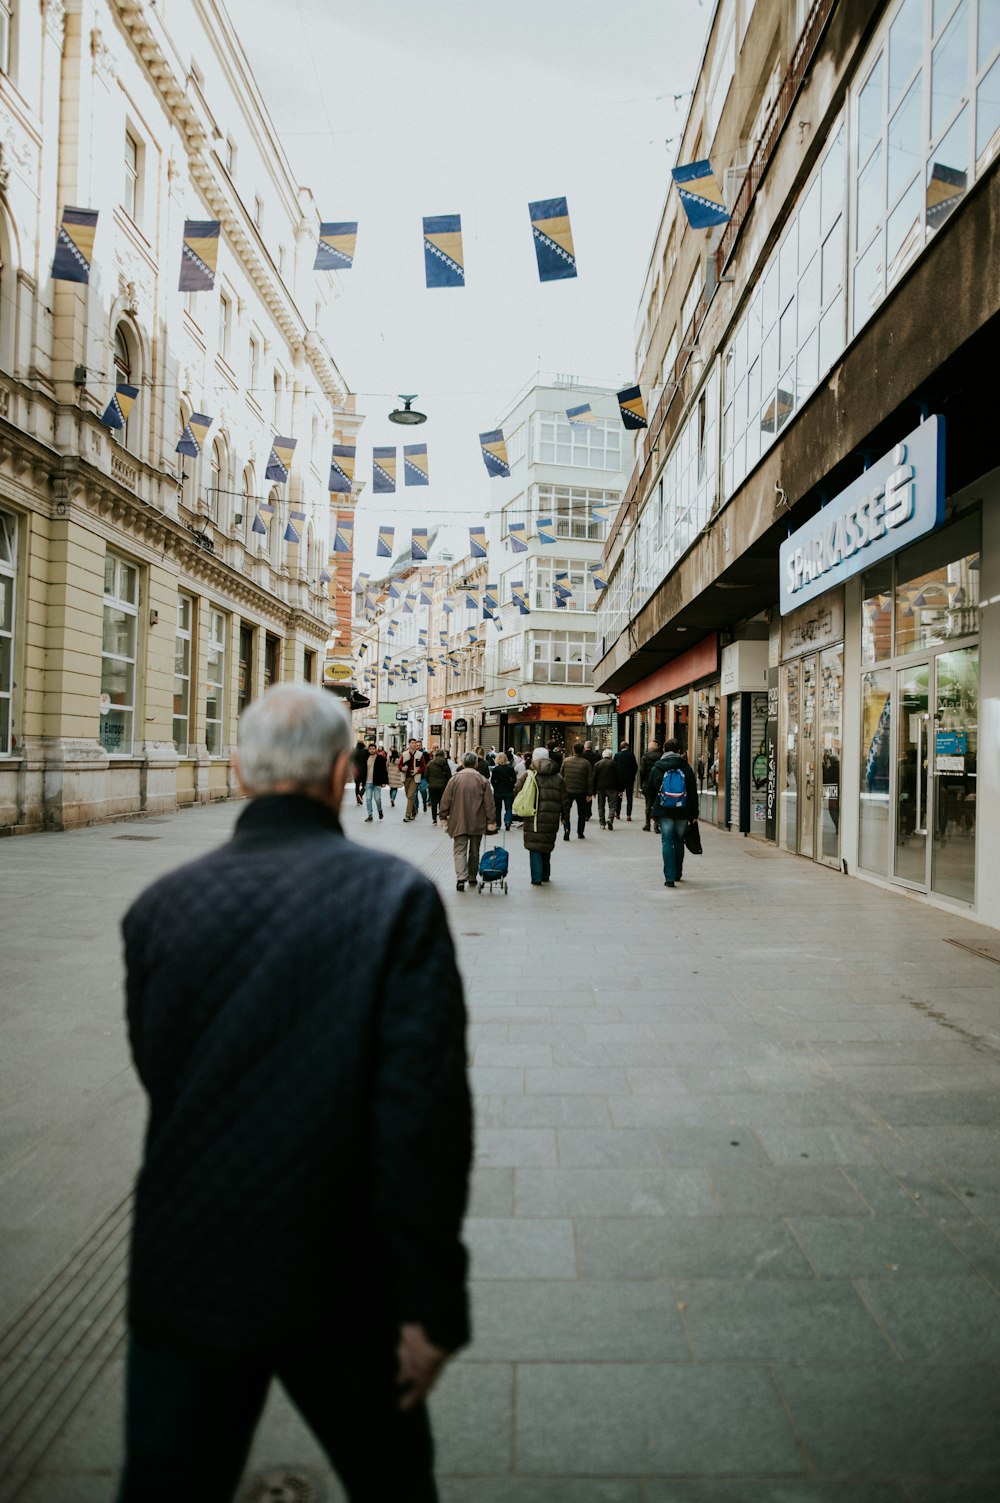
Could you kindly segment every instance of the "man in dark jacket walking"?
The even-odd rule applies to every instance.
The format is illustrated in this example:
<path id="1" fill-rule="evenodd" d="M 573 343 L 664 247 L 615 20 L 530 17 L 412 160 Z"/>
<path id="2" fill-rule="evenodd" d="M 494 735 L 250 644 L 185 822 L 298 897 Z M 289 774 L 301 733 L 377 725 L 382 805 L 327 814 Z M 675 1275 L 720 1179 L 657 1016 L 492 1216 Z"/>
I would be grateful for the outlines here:
<path id="1" fill-rule="evenodd" d="M 681 880 L 685 849 L 684 837 L 688 824 L 697 821 L 699 809 L 697 780 L 693 769 L 682 754 L 679 741 L 672 739 L 665 743 L 663 756 L 650 771 L 647 782 L 647 803 L 651 790 L 653 818 L 659 822 L 665 887 L 672 888 Z"/>
<path id="2" fill-rule="evenodd" d="M 652 817 L 651 802 L 649 790 L 649 775 L 653 767 L 660 758 L 660 744 L 654 741 L 650 743 L 639 762 L 638 773 L 640 794 L 644 796 L 645 806 L 645 821 L 643 827 L 644 831 L 649 831 L 655 827 L 651 824 Z"/>
<path id="3" fill-rule="evenodd" d="M 439 807 L 445 788 L 452 776 L 451 770 L 447 756 L 443 749 L 438 748 L 430 759 L 426 768 L 425 777 L 428 787 L 430 808 L 432 816 L 432 823 L 437 824 Z"/>
<path id="4" fill-rule="evenodd" d="M 634 787 L 638 771 L 638 764 L 628 742 L 623 742 L 614 758 L 615 767 L 618 780 L 619 793 L 616 812 L 620 816 L 623 797 L 625 802 L 627 822 L 631 822 L 632 816 Z"/>
<path id="5" fill-rule="evenodd" d="M 564 759 L 560 770 L 571 805 L 575 805 L 577 812 L 577 835 L 579 839 L 585 838 L 585 824 L 588 817 L 588 800 L 592 797 L 594 789 L 594 766 L 585 756 L 583 744 L 577 741 L 574 746 L 572 755 Z M 564 840 L 570 839 L 571 806 L 564 813 Z"/>
<path id="6" fill-rule="evenodd" d="M 153 884 L 124 918 L 129 1036 L 137 1070 L 149 1097 L 149 1119 L 136 1199 L 130 1265 L 126 1462 L 119 1503 L 228 1503 L 237 1487 L 272 1376 L 276 1376 L 322 1443 L 351 1503 L 388 1499 L 435 1501 L 432 1440 L 424 1400 L 447 1357 L 469 1340 L 465 1252 L 459 1239 L 472 1153 L 462 990 L 441 900 L 431 882 L 398 858 L 349 844 L 337 818 L 348 769 L 349 722 L 341 702 L 319 688 L 284 684 L 268 691 L 242 715 L 237 763 L 241 783 L 251 798 L 229 843 Z M 362 906 L 367 944 L 354 945 L 343 919 Z"/>
<path id="7" fill-rule="evenodd" d="M 619 783 L 611 749 L 607 747 L 594 767 L 594 783 L 597 800 L 600 827 L 612 831 L 616 812 L 617 801 L 619 794 Z"/>

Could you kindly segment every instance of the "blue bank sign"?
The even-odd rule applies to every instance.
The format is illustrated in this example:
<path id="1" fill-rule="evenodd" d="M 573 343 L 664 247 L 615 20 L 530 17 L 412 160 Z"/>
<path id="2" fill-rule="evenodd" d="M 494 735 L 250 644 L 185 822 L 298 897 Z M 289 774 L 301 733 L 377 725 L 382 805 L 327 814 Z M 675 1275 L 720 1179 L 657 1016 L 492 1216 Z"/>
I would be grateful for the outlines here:
<path id="1" fill-rule="evenodd" d="M 780 612 L 784 615 L 855 574 L 894 553 L 940 525 L 945 513 L 944 419 L 936 415 L 930 417 L 780 545 Z"/>

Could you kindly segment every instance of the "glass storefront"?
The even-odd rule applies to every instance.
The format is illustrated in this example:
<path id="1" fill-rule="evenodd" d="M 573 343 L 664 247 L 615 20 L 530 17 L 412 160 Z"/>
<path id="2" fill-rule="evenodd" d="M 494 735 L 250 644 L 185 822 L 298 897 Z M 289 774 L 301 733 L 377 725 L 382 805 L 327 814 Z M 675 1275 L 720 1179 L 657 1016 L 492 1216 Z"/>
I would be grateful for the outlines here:
<path id="1" fill-rule="evenodd" d="M 695 715 L 694 766 L 698 782 L 700 819 L 713 824 L 717 824 L 718 782 L 719 696 L 721 687 L 717 683 L 695 690 Z"/>
<path id="2" fill-rule="evenodd" d="M 782 755 L 779 767 L 778 840 L 784 848 L 835 866 L 840 860 L 840 808 L 842 747 L 843 643 L 837 643 L 780 666 L 780 682 Z"/>
<path id="3" fill-rule="evenodd" d="M 976 784 L 979 682 L 978 603 L 980 518 L 976 512 L 927 537 L 865 576 L 862 627 L 862 723 L 859 867 L 912 888 L 972 904 L 975 899 Z"/>

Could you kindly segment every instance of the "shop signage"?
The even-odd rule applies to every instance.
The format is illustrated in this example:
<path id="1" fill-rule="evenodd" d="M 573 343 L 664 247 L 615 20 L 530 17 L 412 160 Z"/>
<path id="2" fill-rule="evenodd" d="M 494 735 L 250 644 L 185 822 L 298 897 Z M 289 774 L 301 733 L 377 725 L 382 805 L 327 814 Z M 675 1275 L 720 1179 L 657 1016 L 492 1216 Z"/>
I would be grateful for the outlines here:
<path id="1" fill-rule="evenodd" d="M 779 600 L 782 615 L 902 548 L 939 526 L 944 518 L 944 418 L 933 414 L 780 545 Z"/>
<path id="2" fill-rule="evenodd" d="M 612 712 L 610 708 L 604 709 L 595 709 L 592 722 L 588 722 L 597 727 L 604 727 L 612 725 Z"/>
<path id="3" fill-rule="evenodd" d="M 483 726 L 495 726 L 500 724 L 501 714 L 500 710 L 488 710 L 483 713 L 482 722 Z"/>
<path id="4" fill-rule="evenodd" d="M 329 661 L 324 664 L 324 680 L 328 683 L 348 682 L 351 678 L 353 673 L 352 664 L 348 662 Z"/>
<path id="5" fill-rule="evenodd" d="M 468 729 L 467 719 L 461 718 L 454 721 L 454 729 L 456 733 L 461 734 L 466 733 Z"/>
<path id="6" fill-rule="evenodd" d="M 405 710 L 397 710 L 395 718 L 397 722 L 405 724 L 408 723 L 409 717 L 409 712 Z"/>
<path id="7" fill-rule="evenodd" d="M 453 710 L 449 708 L 444 708 L 442 711 L 442 719 L 445 721 L 451 721 L 453 718 Z"/>
<path id="8" fill-rule="evenodd" d="M 591 705 L 586 707 L 585 716 L 586 724 L 591 727 L 594 724 L 595 716 L 595 707 Z"/>
<path id="9" fill-rule="evenodd" d="M 781 624 L 781 647 L 783 660 L 825 647 L 844 640 L 844 592 L 840 589 L 828 591 L 819 602 L 809 603 L 793 611 L 784 618 Z"/>
<path id="10" fill-rule="evenodd" d="M 965 757 L 966 751 L 967 734 L 963 731 L 945 730 L 937 730 L 935 738 L 935 744 L 936 754 L 940 764 L 940 757 L 944 755 Z"/>
<path id="11" fill-rule="evenodd" d="M 777 841 L 778 753 L 779 675 L 777 668 L 768 669 L 767 682 L 767 712 L 765 730 L 765 746 L 767 761 L 764 804 L 765 818 L 765 838 L 770 841 Z"/>
<path id="12" fill-rule="evenodd" d="M 431 724 L 429 728 L 429 735 L 439 737 L 442 735 L 442 726 L 439 724 Z"/>
<path id="13" fill-rule="evenodd" d="M 391 725 L 396 722 L 397 714 L 397 707 L 395 703 L 386 701 L 378 704 L 378 725 L 383 726 Z"/>
<path id="14" fill-rule="evenodd" d="M 767 640 L 739 640 L 721 649 L 721 692 L 725 695 L 762 689 L 767 681 L 769 646 Z"/>

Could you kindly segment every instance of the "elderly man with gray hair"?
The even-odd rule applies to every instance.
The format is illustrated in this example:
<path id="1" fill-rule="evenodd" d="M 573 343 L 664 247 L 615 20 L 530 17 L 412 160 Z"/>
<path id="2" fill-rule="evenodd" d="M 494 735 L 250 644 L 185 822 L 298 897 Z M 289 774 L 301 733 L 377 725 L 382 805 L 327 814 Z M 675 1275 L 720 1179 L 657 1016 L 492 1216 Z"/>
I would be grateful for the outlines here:
<path id="1" fill-rule="evenodd" d="M 249 802 L 229 843 L 160 880 L 140 896 L 124 919 L 129 1040 L 150 1107 L 131 1243 L 125 1468 L 120 1503 L 225 1503 L 236 1491 L 271 1380 L 277 1377 L 323 1446 L 352 1503 L 398 1498 L 424 1503 L 436 1501 L 431 1433 L 424 1400 L 449 1355 L 469 1340 L 465 1251 L 459 1238 L 472 1156 L 463 995 L 443 908 L 434 886 L 406 862 L 347 842 L 337 818 L 349 766 L 350 721 L 339 700 L 319 688 L 285 685 L 271 689 L 242 716 L 236 767 Z M 364 947 L 357 945 L 353 920 L 360 903 L 366 915 Z"/>
<path id="2" fill-rule="evenodd" d="M 467 752 L 462 759 L 462 769 L 446 784 L 440 805 L 440 816 L 452 839 L 457 891 L 465 891 L 467 882 L 475 884 L 478 872 L 482 835 L 496 831 L 494 798 L 489 780 L 478 770 L 479 757 L 476 752 Z"/>

